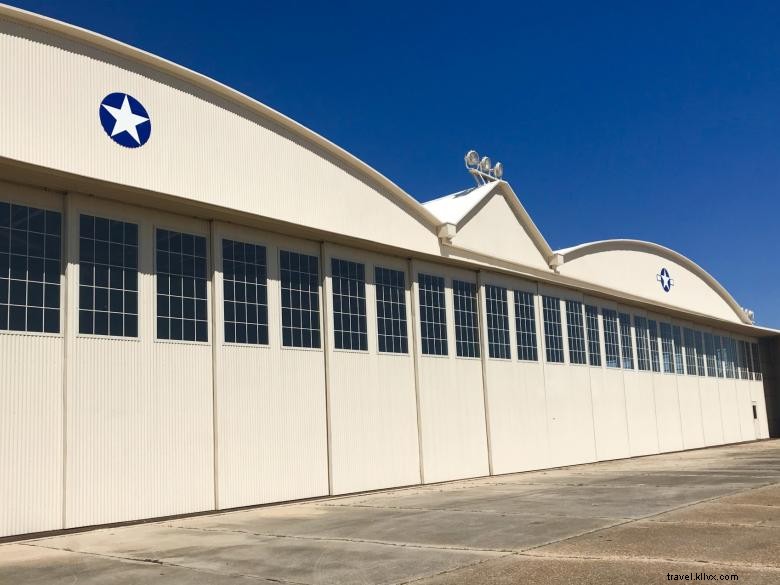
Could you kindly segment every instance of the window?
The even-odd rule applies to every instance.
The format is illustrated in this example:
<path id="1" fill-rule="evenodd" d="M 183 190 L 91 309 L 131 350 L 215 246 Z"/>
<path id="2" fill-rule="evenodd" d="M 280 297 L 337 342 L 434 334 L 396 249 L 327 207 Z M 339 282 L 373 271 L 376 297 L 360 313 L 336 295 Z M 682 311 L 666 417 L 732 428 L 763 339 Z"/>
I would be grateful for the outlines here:
<path id="1" fill-rule="evenodd" d="M 387 268 L 375 267 L 375 283 L 377 311 L 378 348 L 380 352 L 397 353 L 408 353 L 407 317 L 406 310 L 405 285 L 405 277 L 404 272 Z"/>
<path id="2" fill-rule="evenodd" d="M 737 341 L 738 347 L 738 356 L 739 378 L 742 379 L 747 379 L 747 362 L 746 345 L 744 340 Z"/>
<path id="3" fill-rule="evenodd" d="M 19 205 L 0 202 L 0 330 L 59 333 L 60 328 L 61 217 L 61 213 Z"/>
<path id="4" fill-rule="evenodd" d="M 619 338 L 617 320 L 617 315 L 616 311 L 608 309 L 603 309 L 602 312 L 604 324 L 604 335 L 605 341 L 606 363 L 607 367 L 616 368 L 620 368 L 620 357 Z"/>
<path id="5" fill-rule="evenodd" d="M 716 335 L 714 338 L 714 348 L 716 360 L 716 371 L 717 377 L 722 378 L 724 377 L 724 370 L 725 366 L 724 361 L 724 355 L 721 337 Z"/>
<path id="6" fill-rule="evenodd" d="M 619 313 L 621 350 L 622 358 L 622 366 L 626 369 L 634 369 L 633 358 L 633 345 L 632 341 L 630 316 L 625 313 Z"/>
<path id="7" fill-rule="evenodd" d="M 638 369 L 644 371 L 650 371 L 650 365 L 648 343 L 648 339 L 647 322 L 646 318 L 638 316 L 634 316 L 634 320 L 637 351 L 637 361 Z"/>
<path id="8" fill-rule="evenodd" d="M 511 359 L 507 293 L 505 288 L 486 284 L 485 289 L 487 324 L 489 354 L 490 358 Z"/>
<path id="9" fill-rule="evenodd" d="M 672 331 L 674 343 L 674 352 L 675 370 L 677 374 L 685 374 L 683 351 L 683 346 L 680 327 L 675 325 L 676 326 L 672 326 Z"/>
<path id="10" fill-rule="evenodd" d="M 759 347 L 758 343 L 751 343 L 751 347 L 753 360 L 752 360 L 754 372 L 754 380 L 762 380 L 762 372 L 760 362 L 760 358 Z"/>
<path id="11" fill-rule="evenodd" d="M 365 264 L 331 258 L 331 272 L 334 328 L 334 345 L 335 349 L 367 351 L 367 330 L 365 268 Z"/>
<path id="12" fill-rule="evenodd" d="M 679 373 L 685 373 L 681 370 L 676 368 L 673 354 L 675 350 L 673 343 L 672 326 L 668 323 L 661 322 L 660 326 L 661 342 L 664 373 L 675 373 L 676 370 Z"/>
<path id="13" fill-rule="evenodd" d="M 748 380 L 753 380 L 753 373 L 754 369 L 752 363 L 751 345 L 750 342 L 743 342 L 745 345 L 746 367 L 746 374 Z"/>
<path id="14" fill-rule="evenodd" d="M 208 342 L 207 310 L 206 238 L 157 228 L 156 235 L 157 288 L 157 339 L 163 339 Z"/>
<path id="15" fill-rule="evenodd" d="M 564 362 L 563 344 L 560 307 L 560 299 L 555 297 L 543 296 L 543 310 L 544 332 L 546 351 L 546 358 L 548 362 L 559 363 Z"/>
<path id="16" fill-rule="evenodd" d="M 652 372 L 659 372 L 660 370 L 658 344 L 658 328 L 656 320 L 648 320 L 649 344 L 650 350 L 651 366 Z"/>
<path id="17" fill-rule="evenodd" d="M 518 359 L 528 361 L 538 361 L 536 329 L 535 318 L 535 305 L 534 296 L 531 292 L 515 290 L 514 293 L 517 349 L 518 353 Z"/>
<path id="18" fill-rule="evenodd" d="M 455 310 L 456 355 L 460 357 L 480 357 L 477 305 L 477 289 L 475 283 L 453 280 L 453 294 Z"/>
<path id="19" fill-rule="evenodd" d="M 600 338 L 598 318 L 598 308 L 591 305 L 585 305 L 586 321 L 586 326 L 588 342 L 588 357 L 590 366 L 601 367 L 601 355 Z"/>
<path id="20" fill-rule="evenodd" d="M 79 333 L 131 337 L 138 337 L 138 226 L 134 224 L 87 215 L 80 215 L 79 266 Z"/>
<path id="21" fill-rule="evenodd" d="M 569 345 L 569 351 L 570 363 L 577 364 L 586 364 L 586 358 L 585 340 L 582 307 L 582 303 L 576 301 L 566 300 L 567 330 Z"/>
<path id="22" fill-rule="evenodd" d="M 321 348 L 320 332 L 319 267 L 318 257 L 289 251 L 280 251 L 281 308 L 282 312 L 282 342 L 284 347 Z"/>
<path id="23" fill-rule="evenodd" d="M 726 378 L 731 379 L 735 379 L 735 364 L 733 338 L 722 337 L 724 359 Z"/>
<path id="24" fill-rule="evenodd" d="M 699 376 L 705 376 L 704 357 L 703 339 L 702 332 L 697 330 L 695 333 L 696 362 L 697 366 L 697 372 Z"/>
<path id="25" fill-rule="evenodd" d="M 696 359 L 695 350 L 694 331 L 688 328 L 683 329 L 685 353 L 686 367 L 686 373 L 689 375 L 696 375 Z"/>
<path id="26" fill-rule="evenodd" d="M 267 280 L 267 252 L 264 246 L 222 239 L 223 267 L 224 327 L 224 342 L 267 345 L 269 341 L 268 324 Z"/>
<path id="27" fill-rule="evenodd" d="M 712 333 L 706 332 L 704 334 L 704 342 L 706 358 L 707 371 L 707 375 L 711 377 L 716 377 L 716 361 L 714 340 Z"/>
<path id="28" fill-rule="evenodd" d="M 448 355 L 446 321 L 445 287 L 443 278 L 419 273 L 418 278 L 421 337 L 421 352 L 425 355 Z M 474 318 L 472 322 L 473 334 L 477 335 L 476 316 L 476 287 L 472 283 L 473 291 L 473 310 Z"/>

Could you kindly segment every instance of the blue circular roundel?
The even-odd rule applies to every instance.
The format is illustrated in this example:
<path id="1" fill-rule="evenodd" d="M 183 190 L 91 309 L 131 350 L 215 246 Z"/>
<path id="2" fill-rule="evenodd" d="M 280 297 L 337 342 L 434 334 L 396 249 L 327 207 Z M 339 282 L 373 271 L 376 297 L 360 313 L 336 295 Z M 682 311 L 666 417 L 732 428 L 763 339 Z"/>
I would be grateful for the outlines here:
<path id="1" fill-rule="evenodd" d="M 663 290 L 668 293 L 673 285 L 673 280 L 670 276 L 668 271 L 665 267 L 661 269 L 660 273 L 657 277 L 657 279 L 661 284 Z"/>
<path id="2" fill-rule="evenodd" d="M 149 139 L 151 132 L 151 123 L 147 110 L 138 100 L 128 94 L 115 92 L 108 95 L 101 102 L 99 112 L 101 124 L 107 135 L 116 143 L 127 148 L 136 148 L 145 144 Z"/>

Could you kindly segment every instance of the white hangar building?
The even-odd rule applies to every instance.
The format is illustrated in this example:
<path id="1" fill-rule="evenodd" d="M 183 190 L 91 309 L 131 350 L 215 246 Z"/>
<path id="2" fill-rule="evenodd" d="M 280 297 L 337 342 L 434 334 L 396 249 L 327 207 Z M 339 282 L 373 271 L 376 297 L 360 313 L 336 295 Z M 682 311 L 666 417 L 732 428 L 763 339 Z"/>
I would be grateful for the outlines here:
<path id="1" fill-rule="evenodd" d="M 778 332 L 754 326 L 749 316 L 714 278 L 685 256 L 656 244 L 630 240 L 596 242 L 553 251 L 507 182 L 487 175 L 477 187 L 421 204 L 382 175 L 320 136 L 252 99 L 187 69 L 102 36 L 2 5 L 0 22 L 0 537 L 575 464 L 766 438 L 780 429 L 777 407 Z"/>

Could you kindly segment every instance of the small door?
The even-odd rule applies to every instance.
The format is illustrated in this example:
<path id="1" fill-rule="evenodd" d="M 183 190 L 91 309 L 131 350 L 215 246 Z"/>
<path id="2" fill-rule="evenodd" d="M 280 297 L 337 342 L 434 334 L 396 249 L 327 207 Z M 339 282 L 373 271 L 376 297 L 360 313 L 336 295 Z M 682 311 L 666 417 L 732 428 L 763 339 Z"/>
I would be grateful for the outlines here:
<path id="1" fill-rule="evenodd" d="M 753 400 L 752 404 L 753 422 L 754 426 L 755 438 L 758 439 L 760 438 L 760 431 L 758 415 L 757 403 Z"/>

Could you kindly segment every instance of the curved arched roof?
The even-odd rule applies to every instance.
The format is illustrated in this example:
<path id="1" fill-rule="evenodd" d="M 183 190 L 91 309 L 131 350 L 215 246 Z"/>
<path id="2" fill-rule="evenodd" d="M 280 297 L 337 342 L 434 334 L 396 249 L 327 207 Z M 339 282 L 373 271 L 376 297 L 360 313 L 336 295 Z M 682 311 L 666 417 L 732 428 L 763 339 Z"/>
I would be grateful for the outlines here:
<path id="1" fill-rule="evenodd" d="M 0 3 L 0 18 L 21 23 L 33 27 L 53 32 L 104 51 L 110 52 L 183 80 L 211 94 L 248 109 L 278 124 L 292 133 L 321 148 L 352 169 L 375 181 L 396 198 L 398 204 L 426 222 L 434 229 L 439 223 L 437 218 L 419 202 L 393 182 L 369 165 L 327 139 L 290 118 L 252 98 L 213 79 L 158 56 L 97 33 L 41 15 L 6 5 Z"/>
<path id="2" fill-rule="evenodd" d="M 743 323 L 752 324 L 746 313 L 727 290 L 709 273 L 691 259 L 665 246 L 647 241 L 630 239 L 612 239 L 586 243 L 555 251 L 563 257 L 563 264 L 577 259 L 586 256 L 603 252 L 618 250 L 630 250 L 650 253 L 665 257 L 676 262 L 689 270 L 713 289 L 729 306 Z"/>

